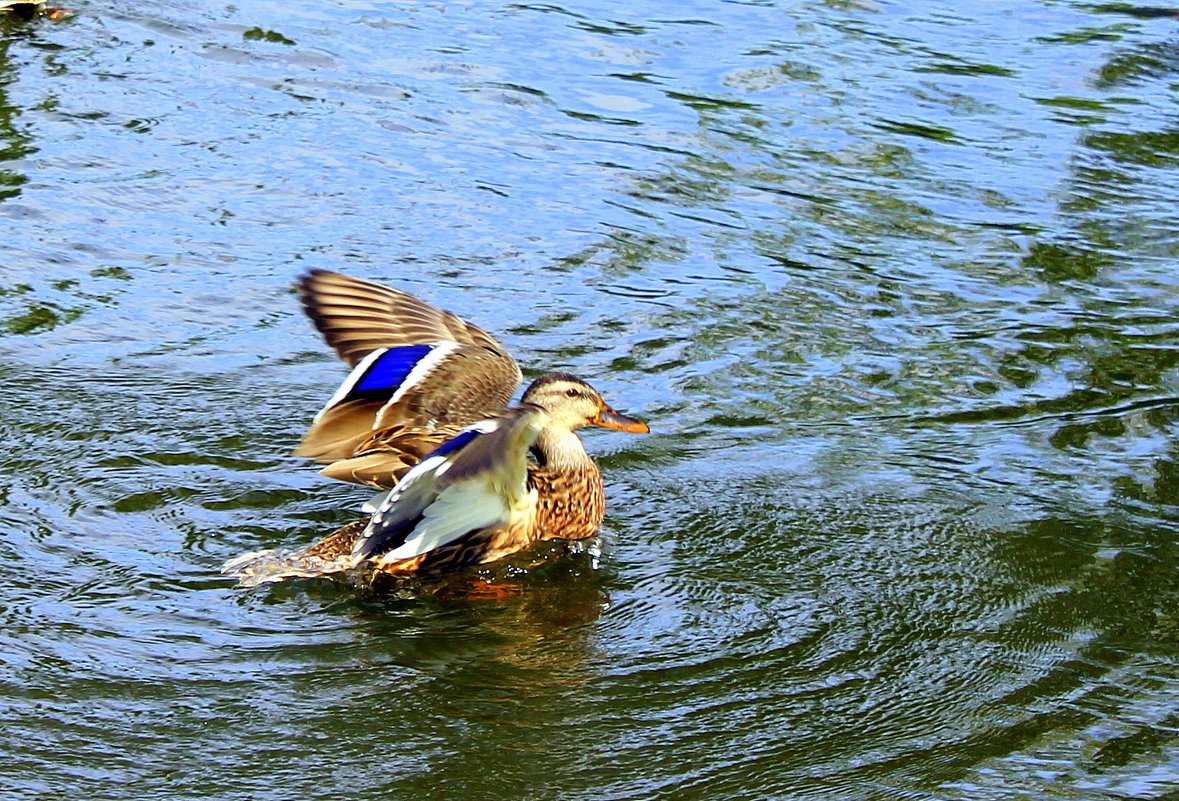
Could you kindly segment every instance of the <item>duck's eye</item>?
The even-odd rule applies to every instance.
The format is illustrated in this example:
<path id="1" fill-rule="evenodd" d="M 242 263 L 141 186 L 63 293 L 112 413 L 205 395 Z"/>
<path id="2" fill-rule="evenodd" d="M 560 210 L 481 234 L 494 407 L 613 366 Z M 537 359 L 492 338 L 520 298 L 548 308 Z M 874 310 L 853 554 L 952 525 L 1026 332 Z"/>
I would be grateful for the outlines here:
<path id="1" fill-rule="evenodd" d="M 565 394 L 569 397 L 576 397 L 580 395 L 579 389 L 574 388 L 567 389 Z"/>

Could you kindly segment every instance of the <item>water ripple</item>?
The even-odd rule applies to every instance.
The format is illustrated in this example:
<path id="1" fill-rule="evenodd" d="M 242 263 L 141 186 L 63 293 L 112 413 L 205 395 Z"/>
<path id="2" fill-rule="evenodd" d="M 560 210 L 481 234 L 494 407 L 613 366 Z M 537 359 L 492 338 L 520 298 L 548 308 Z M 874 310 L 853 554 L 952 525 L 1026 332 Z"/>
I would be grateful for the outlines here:
<path id="1" fill-rule="evenodd" d="M 285 798 L 1161 798 L 1179 786 L 1173 755 L 1179 493 L 1176 398 L 1174 27 L 1169 11 L 1118 6 L 687 3 L 670 12 L 640 5 L 296 3 L 83 7 L 69 20 L 0 29 L 0 268 L 0 606 L 6 790 L 18 797 Z M 317 266 L 401 285 L 500 334 L 529 372 L 572 369 L 653 425 L 644 439 L 586 433 L 607 474 L 611 505 L 599 555 L 556 548 L 485 572 L 504 598 L 474 597 L 462 581 L 362 590 L 343 581 L 309 580 L 241 592 L 216 574 L 223 559 L 247 549 L 310 541 L 349 517 L 366 493 L 328 484 L 288 451 L 342 374 L 298 312 L 290 280 Z"/>

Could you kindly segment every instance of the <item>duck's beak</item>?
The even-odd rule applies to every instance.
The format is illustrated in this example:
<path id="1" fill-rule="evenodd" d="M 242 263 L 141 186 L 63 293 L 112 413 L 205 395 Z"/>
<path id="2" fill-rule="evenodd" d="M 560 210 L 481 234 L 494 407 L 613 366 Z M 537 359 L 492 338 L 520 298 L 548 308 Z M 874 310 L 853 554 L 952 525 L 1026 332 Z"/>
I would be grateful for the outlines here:
<path id="1" fill-rule="evenodd" d="M 629 433 L 648 433 L 650 429 L 647 424 L 634 418 L 619 413 L 607 406 L 603 406 L 595 417 L 589 420 L 590 424 L 596 425 Z"/>

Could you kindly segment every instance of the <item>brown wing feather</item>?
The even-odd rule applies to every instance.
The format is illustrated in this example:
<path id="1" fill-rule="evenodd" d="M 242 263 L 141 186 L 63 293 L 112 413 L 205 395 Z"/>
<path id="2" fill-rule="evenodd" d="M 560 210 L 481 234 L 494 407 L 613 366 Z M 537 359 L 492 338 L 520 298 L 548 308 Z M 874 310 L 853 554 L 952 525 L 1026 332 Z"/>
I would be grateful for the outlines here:
<path id="1" fill-rule="evenodd" d="M 345 361 L 354 366 L 368 353 L 377 348 L 432 343 L 447 340 L 488 348 L 514 367 L 515 363 L 500 344 L 483 330 L 451 313 L 434 307 L 402 291 L 330 271 L 314 270 L 302 277 L 297 285 L 302 295 L 305 311 L 329 344 Z"/>
<path id="2" fill-rule="evenodd" d="M 396 426 L 376 431 L 355 446 L 351 457 L 339 459 L 320 471 L 325 476 L 339 480 L 366 484 L 387 489 L 394 487 L 404 474 L 423 459 L 429 453 L 460 430 L 460 426 L 451 425 L 429 430 L 418 426 Z"/>
<path id="3" fill-rule="evenodd" d="M 295 451 L 295 455 L 307 457 L 326 463 L 346 458 L 356 453 L 361 444 L 372 436 L 374 421 L 385 402 L 359 399 L 343 401 L 324 411 L 322 415 L 306 432 L 300 445 Z"/>

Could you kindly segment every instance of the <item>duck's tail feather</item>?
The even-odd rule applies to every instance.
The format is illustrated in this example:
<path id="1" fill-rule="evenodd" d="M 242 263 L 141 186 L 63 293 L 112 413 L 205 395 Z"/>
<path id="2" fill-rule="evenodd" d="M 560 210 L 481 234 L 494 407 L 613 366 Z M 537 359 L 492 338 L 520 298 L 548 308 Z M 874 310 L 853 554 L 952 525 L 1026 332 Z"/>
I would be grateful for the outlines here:
<path id="1" fill-rule="evenodd" d="M 358 561 L 352 554 L 352 546 L 367 522 L 366 519 L 356 521 L 337 530 L 323 539 L 309 546 L 295 550 L 271 549 L 246 553 L 227 561 L 221 569 L 223 575 L 237 579 L 241 585 L 247 587 L 299 577 L 317 577 L 342 573 L 355 567 Z"/>
<path id="2" fill-rule="evenodd" d="M 346 571 L 352 567 L 353 560 L 349 557 L 333 559 L 311 556 L 303 549 L 294 551 L 274 549 L 246 553 L 227 561 L 220 571 L 223 575 L 237 579 L 242 587 L 250 587 L 265 583 L 281 581 L 288 578 L 325 576 Z"/>

